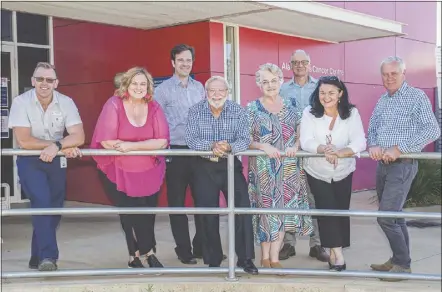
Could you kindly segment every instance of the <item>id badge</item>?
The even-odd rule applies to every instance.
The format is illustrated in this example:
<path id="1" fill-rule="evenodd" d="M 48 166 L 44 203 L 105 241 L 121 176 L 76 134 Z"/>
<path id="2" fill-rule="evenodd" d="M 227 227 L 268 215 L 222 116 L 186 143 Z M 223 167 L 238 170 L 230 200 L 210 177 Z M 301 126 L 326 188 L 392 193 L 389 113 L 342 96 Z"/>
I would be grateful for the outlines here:
<path id="1" fill-rule="evenodd" d="M 60 157 L 60 167 L 63 168 L 67 168 L 67 158 L 65 157 Z"/>

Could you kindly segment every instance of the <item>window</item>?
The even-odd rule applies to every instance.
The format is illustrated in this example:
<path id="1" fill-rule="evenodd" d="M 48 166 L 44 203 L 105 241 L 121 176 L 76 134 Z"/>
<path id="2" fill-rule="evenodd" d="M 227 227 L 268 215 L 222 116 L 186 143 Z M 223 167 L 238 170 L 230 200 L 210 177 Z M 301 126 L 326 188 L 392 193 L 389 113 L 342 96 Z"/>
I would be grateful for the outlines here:
<path id="1" fill-rule="evenodd" d="M 49 45 L 48 26 L 48 17 L 44 16 L 25 13 L 17 12 L 17 41 L 20 43 L 29 43 L 43 45 Z"/>
<path id="2" fill-rule="evenodd" d="M 238 86 L 236 78 L 237 71 L 236 58 L 237 47 L 236 40 L 236 31 L 235 27 L 231 26 L 226 26 L 225 29 L 225 76 L 231 87 L 231 99 L 238 102 L 239 101 L 239 97 L 237 93 L 238 89 Z"/>
<path id="3" fill-rule="evenodd" d="M 12 30 L 12 12 L 7 10 L 3 10 L 2 8 L 1 13 L 1 41 L 13 41 Z"/>

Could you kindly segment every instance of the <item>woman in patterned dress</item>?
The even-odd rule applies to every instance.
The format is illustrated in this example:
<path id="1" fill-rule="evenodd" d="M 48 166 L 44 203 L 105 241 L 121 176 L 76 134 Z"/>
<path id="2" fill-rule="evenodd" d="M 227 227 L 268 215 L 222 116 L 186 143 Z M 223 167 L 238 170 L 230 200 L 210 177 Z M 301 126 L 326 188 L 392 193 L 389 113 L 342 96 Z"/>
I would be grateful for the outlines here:
<path id="1" fill-rule="evenodd" d="M 268 63 L 261 66 L 256 73 L 256 82 L 262 93 L 262 97 L 249 103 L 247 107 L 249 115 L 250 130 L 252 142 L 250 148 L 264 151 L 268 156 L 249 157 L 249 192 L 252 208 L 275 208 L 308 209 L 306 178 L 300 161 L 295 156 L 299 146 L 299 124 L 302 114 L 294 108 L 289 101 L 283 99 L 279 94 L 280 87 L 283 81 L 283 73 L 277 65 Z M 255 215 L 253 221 L 256 242 L 261 245 L 261 266 L 268 268 L 283 268 L 279 262 L 279 252 L 286 231 L 294 232 L 300 235 L 309 235 L 312 231 L 312 222 L 310 216 L 294 215 Z M 286 156 L 281 158 L 280 151 L 285 151 Z"/>

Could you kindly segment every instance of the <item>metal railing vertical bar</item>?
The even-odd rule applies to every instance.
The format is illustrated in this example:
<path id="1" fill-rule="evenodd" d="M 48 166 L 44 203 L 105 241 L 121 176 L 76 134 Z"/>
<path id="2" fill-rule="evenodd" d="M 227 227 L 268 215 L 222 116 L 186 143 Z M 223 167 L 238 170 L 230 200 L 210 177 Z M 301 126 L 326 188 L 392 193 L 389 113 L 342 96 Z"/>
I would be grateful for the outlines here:
<path id="1" fill-rule="evenodd" d="M 227 160 L 228 195 L 228 201 L 227 199 L 229 213 L 228 214 L 228 247 L 229 251 L 228 256 L 228 275 L 227 280 L 232 281 L 236 281 L 237 279 L 235 273 L 235 197 L 234 174 L 234 165 L 235 155 L 229 154 Z"/>

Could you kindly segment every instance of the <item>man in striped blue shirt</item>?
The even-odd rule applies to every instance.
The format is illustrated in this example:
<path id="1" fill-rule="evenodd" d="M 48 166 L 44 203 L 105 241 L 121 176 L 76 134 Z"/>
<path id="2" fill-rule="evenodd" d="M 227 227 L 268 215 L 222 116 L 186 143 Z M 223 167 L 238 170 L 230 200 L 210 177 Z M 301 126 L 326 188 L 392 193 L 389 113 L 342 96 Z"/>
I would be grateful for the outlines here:
<path id="1" fill-rule="evenodd" d="M 171 51 L 171 61 L 175 71 L 173 76 L 159 85 L 155 90 L 154 98 L 161 106 L 164 112 L 169 125 L 170 133 L 170 149 L 188 149 L 185 140 L 185 129 L 189 109 L 194 105 L 205 98 L 205 91 L 203 85 L 189 76 L 191 72 L 194 59 L 194 48 L 183 44 L 174 47 Z M 175 156 L 167 158 L 166 175 L 167 195 L 169 207 L 184 207 L 187 187 L 190 185 L 192 195 L 195 201 L 194 193 L 191 183 L 191 165 L 194 160 L 192 156 Z M 176 243 L 175 251 L 180 261 L 185 264 L 197 264 L 196 258 L 202 257 L 200 229 L 198 215 L 194 215 L 195 221 L 196 233 L 191 245 L 189 233 L 188 218 L 186 214 L 169 214 L 173 237 Z"/>
<path id="2" fill-rule="evenodd" d="M 251 142 L 250 138 L 247 114 L 246 110 L 236 103 L 227 99 L 229 88 L 227 81 L 223 77 L 213 76 L 206 83 L 207 99 L 200 102 L 191 108 L 189 112 L 185 138 L 189 148 L 199 151 L 213 151 L 214 156 L 204 157 L 197 157 L 194 166 L 193 184 L 195 192 L 197 207 L 210 207 L 215 208 L 219 207 L 219 194 L 221 190 L 227 198 L 228 185 L 227 180 L 227 164 L 226 153 L 236 153 L 247 150 Z M 238 258 L 237 266 L 243 268 L 245 272 L 256 275 L 258 271 L 253 262 L 254 256 L 254 239 L 252 223 L 252 215 L 237 215 L 235 221 L 235 247 Z M 204 263 L 212 267 L 219 267 L 223 259 L 223 255 L 219 230 L 219 215 L 202 215 L 203 257 Z M 247 182 L 243 174 L 243 167 L 241 161 L 235 156 L 234 180 L 235 190 L 235 207 L 250 208 Z"/>
<path id="3" fill-rule="evenodd" d="M 376 187 L 380 211 L 401 211 L 405 202 L 413 180 L 418 170 L 418 162 L 413 159 L 401 159 L 400 155 L 406 153 L 421 152 L 425 146 L 435 141 L 440 135 L 440 129 L 432 109 L 429 99 L 422 90 L 409 86 L 405 79 L 405 64 L 400 57 L 390 57 L 381 62 L 381 73 L 384 86 L 387 91 L 379 100 L 370 119 L 368 131 L 368 144 L 370 157 L 378 162 L 376 174 Z M 394 273 L 411 273 L 411 263 L 409 238 L 405 218 L 378 218 L 377 221 L 388 239 L 393 255 L 388 261 L 382 264 L 372 264 L 371 269 L 379 271 L 388 271 Z M 398 281 L 398 279 L 381 279 L 388 281 Z"/>

